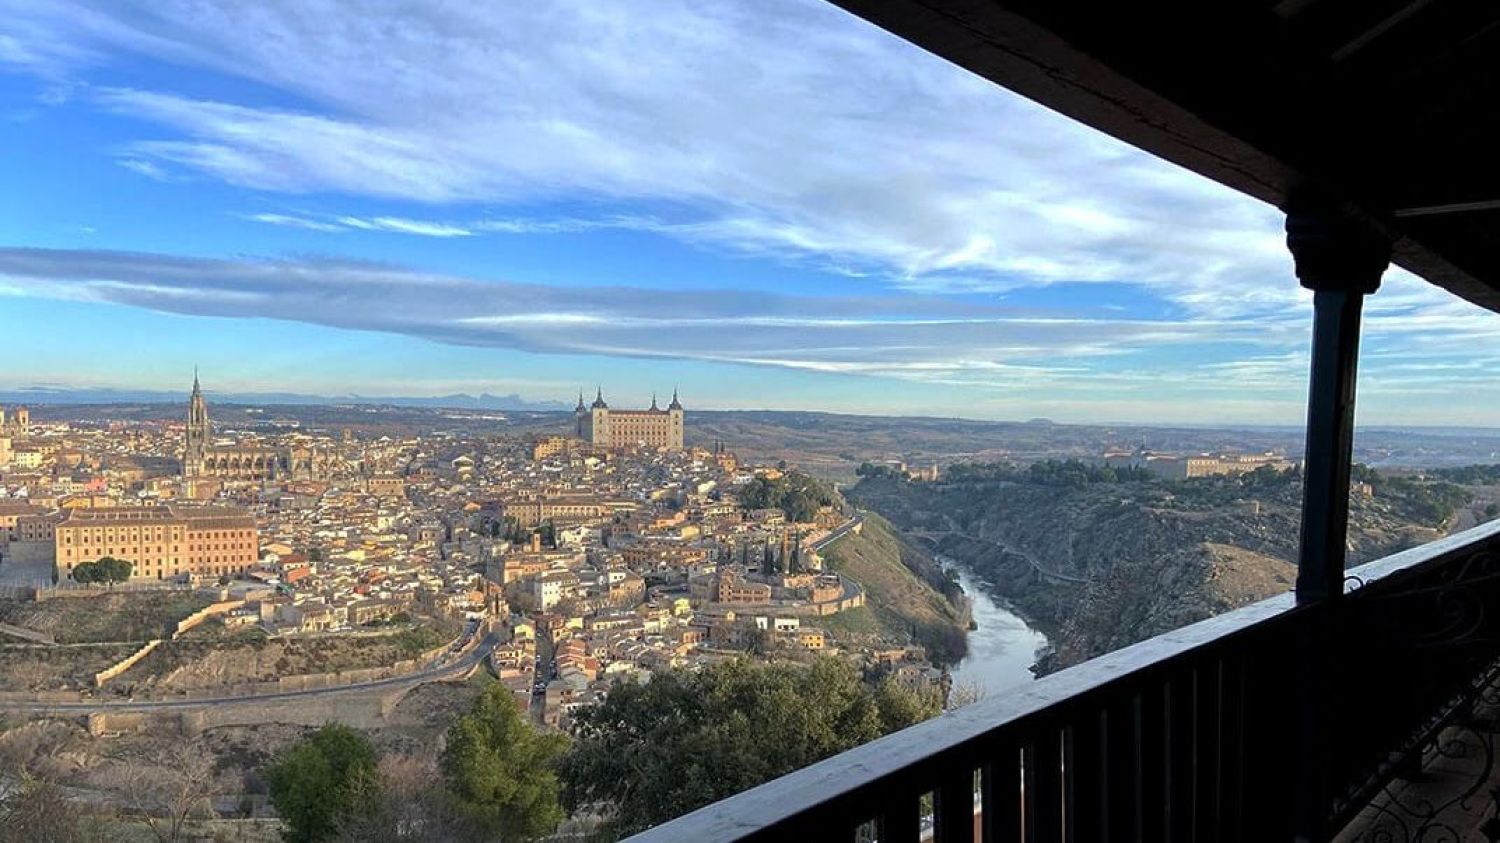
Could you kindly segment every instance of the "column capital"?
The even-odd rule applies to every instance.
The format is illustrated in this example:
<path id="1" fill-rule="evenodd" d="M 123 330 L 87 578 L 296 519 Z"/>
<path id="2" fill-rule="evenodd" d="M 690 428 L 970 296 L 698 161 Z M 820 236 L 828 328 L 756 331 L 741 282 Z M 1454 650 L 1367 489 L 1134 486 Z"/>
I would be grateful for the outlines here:
<path id="1" fill-rule="evenodd" d="M 1302 286 L 1315 291 L 1327 290 L 1371 294 L 1378 289 L 1382 274 L 1389 265 L 1392 249 L 1391 240 L 1371 227 L 1331 210 L 1323 208 L 1292 208 L 1287 211 L 1286 222 L 1287 245 L 1294 258 L 1296 274 Z"/>

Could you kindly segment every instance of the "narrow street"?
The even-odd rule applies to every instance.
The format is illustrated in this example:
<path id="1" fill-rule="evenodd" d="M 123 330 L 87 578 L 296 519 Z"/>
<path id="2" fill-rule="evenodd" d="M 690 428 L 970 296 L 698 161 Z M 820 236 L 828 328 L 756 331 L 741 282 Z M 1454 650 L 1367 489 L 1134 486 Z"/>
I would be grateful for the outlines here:
<path id="1" fill-rule="evenodd" d="M 536 668 L 533 683 L 540 682 L 544 683 L 551 680 L 555 653 L 555 649 L 551 636 L 540 632 L 537 636 L 536 661 Z M 542 725 L 545 705 L 545 695 L 533 690 L 530 711 L 533 722 L 538 725 Z"/>

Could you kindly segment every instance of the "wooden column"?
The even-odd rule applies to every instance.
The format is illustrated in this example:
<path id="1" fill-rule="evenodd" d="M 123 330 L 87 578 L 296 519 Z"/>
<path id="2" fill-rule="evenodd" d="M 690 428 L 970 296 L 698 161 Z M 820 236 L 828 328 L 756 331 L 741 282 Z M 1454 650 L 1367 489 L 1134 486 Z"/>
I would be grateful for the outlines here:
<path id="1" fill-rule="evenodd" d="M 1377 289 L 1390 258 L 1391 244 L 1372 230 L 1336 216 L 1333 212 L 1317 208 L 1289 211 L 1286 220 L 1287 240 L 1301 284 L 1314 292 L 1314 319 L 1303 475 L 1303 499 L 1296 593 L 1299 602 L 1308 602 L 1342 595 L 1343 586 L 1358 349 L 1363 298 Z"/>
<path id="2" fill-rule="evenodd" d="M 1289 209 L 1286 223 L 1287 239 L 1301 284 L 1314 292 L 1314 316 L 1303 478 L 1303 498 L 1296 594 L 1298 603 L 1310 609 L 1299 617 L 1291 700 L 1293 737 L 1288 766 L 1294 839 L 1300 843 L 1326 840 L 1332 831 L 1327 822 L 1334 785 L 1330 769 L 1330 754 L 1337 745 L 1338 663 L 1334 645 L 1344 578 L 1359 336 L 1363 297 L 1376 291 L 1390 256 L 1390 243 L 1370 229 L 1322 207 Z"/>

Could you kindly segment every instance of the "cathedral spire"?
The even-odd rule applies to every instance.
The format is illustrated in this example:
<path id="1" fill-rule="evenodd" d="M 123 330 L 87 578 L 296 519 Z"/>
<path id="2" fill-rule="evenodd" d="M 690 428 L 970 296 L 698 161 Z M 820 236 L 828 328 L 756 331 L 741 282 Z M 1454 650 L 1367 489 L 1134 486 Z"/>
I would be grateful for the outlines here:
<path id="1" fill-rule="evenodd" d="M 578 396 L 578 402 L 574 412 L 581 413 L 585 411 L 584 396 L 583 391 L 580 389 Z"/>

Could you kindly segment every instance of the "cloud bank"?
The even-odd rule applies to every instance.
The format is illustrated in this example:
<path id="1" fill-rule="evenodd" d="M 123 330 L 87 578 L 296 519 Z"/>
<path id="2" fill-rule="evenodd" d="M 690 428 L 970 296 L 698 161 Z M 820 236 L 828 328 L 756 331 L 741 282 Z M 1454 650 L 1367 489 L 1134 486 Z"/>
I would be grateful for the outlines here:
<path id="1" fill-rule="evenodd" d="M 931 381 L 1002 383 L 1087 372 L 1081 361 L 1152 347 L 1231 342 L 1260 346 L 1288 342 L 1300 329 L 1292 324 L 1269 332 L 1263 326 L 1217 321 L 1182 322 L 1074 317 L 1002 307 L 978 307 L 922 296 L 828 297 L 727 290 L 669 291 L 635 287 L 562 288 L 431 274 L 393 266 L 322 259 L 278 260 L 220 260 L 110 251 L 0 248 L 0 288 L 24 295 L 107 303 L 194 316 L 280 319 L 344 329 L 390 332 L 451 344 L 514 349 L 534 353 L 591 354 L 736 363 L 838 373 L 873 374 Z"/>

